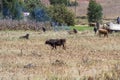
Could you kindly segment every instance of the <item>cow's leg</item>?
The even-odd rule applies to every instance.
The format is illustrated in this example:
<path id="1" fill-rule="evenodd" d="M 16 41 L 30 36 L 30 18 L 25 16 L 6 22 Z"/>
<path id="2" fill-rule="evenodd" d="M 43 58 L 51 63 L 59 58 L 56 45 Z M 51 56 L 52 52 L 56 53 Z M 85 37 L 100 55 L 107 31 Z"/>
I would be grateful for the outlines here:
<path id="1" fill-rule="evenodd" d="M 57 49 L 55 44 L 54 43 L 54 48 Z"/>
<path id="2" fill-rule="evenodd" d="M 52 45 L 52 49 L 54 49 L 54 45 L 52 43 L 51 47 Z"/>
<path id="3" fill-rule="evenodd" d="M 108 37 L 108 34 L 106 32 L 104 35 L 105 38 L 105 36 Z"/>
<path id="4" fill-rule="evenodd" d="M 108 32 L 106 35 L 108 39 Z"/>
<path id="5" fill-rule="evenodd" d="M 54 49 L 54 46 L 52 46 L 52 49 Z"/>
<path id="6" fill-rule="evenodd" d="M 104 38 L 106 35 L 106 33 L 104 33 Z"/>
<path id="7" fill-rule="evenodd" d="M 62 46 L 63 46 L 63 49 L 65 49 L 64 43 Z"/>
<path id="8" fill-rule="evenodd" d="M 99 33 L 99 37 L 101 37 L 101 33 Z"/>

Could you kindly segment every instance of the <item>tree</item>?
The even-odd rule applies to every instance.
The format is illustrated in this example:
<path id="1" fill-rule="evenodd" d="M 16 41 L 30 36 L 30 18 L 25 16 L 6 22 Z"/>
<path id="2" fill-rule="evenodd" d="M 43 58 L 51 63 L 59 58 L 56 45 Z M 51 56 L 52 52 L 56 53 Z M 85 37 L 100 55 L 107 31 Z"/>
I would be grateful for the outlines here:
<path id="1" fill-rule="evenodd" d="M 59 4 L 63 4 L 68 5 L 69 1 L 70 0 L 50 0 L 50 4 L 55 5 Z"/>
<path id="2" fill-rule="evenodd" d="M 42 5 L 40 0 L 25 0 L 24 5 L 24 9 L 25 11 L 32 12 L 36 7 L 40 7 L 43 8 L 43 5 Z"/>
<path id="3" fill-rule="evenodd" d="M 75 23 L 75 16 L 72 12 L 68 10 L 66 6 L 63 4 L 59 5 L 51 6 L 48 10 L 49 15 L 53 21 L 57 22 L 61 24 L 74 25 Z"/>
<path id="4" fill-rule="evenodd" d="M 41 21 L 45 22 L 43 21 L 49 21 L 50 19 L 47 13 L 44 9 L 40 8 L 35 8 L 32 13 L 32 17 L 37 21 L 43 22 Z"/>
<path id="5" fill-rule="evenodd" d="M 7 17 L 5 16 L 10 17 L 11 15 L 12 19 L 21 19 L 22 17 L 22 1 L 20 0 L 3 0 L 3 16 Z"/>
<path id="6" fill-rule="evenodd" d="M 64 4 L 66 6 L 77 6 L 78 4 L 76 0 L 75 1 L 67 0 L 50 0 L 50 4 L 53 5 Z"/>
<path id="7" fill-rule="evenodd" d="M 0 12 L 2 11 L 2 7 L 3 3 L 2 5 L 2 0 L 0 2 Z"/>
<path id="8" fill-rule="evenodd" d="M 31 19 L 35 19 L 37 21 L 44 21 L 49 20 L 49 17 L 47 16 L 46 7 L 42 4 L 40 0 L 25 0 L 24 9 L 24 11 L 30 12 Z"/>
<path id="9" fill-rule="evenodd" d="M 100 22 L 102 19 L 102 14 L 103 16 L 102 10 L 103 10 L 101 5 L 95 2 L 97 1 L 94 0 L 90 0 L 88 8 L 87 17 L 88 15 L 88 20 L 89 24 L 91 22 Z"/>

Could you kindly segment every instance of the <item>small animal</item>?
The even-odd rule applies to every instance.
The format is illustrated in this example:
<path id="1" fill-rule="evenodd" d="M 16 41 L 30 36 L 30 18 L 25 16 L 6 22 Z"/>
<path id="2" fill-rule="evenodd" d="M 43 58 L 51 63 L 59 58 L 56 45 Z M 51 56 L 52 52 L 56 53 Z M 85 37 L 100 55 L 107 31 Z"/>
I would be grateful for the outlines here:
<path id="1" fill-rule="evenodd" d="M 79 32 L 75 29 L 68 31 L 69 34 L 75 34 Z"/>
<path id="2" fill-rule="evenodd" d="M 45 27 L 42 27 L 42 31 L 45 32 L 46 32 L 46 31 Z"/>
<path id="3" fill-rule="evenodd" d="M 57 46 L 62 46 L 64 50 L 65 48 L 66 39 L 48 39 L 50 40 L 46 40 L 45 43 L 46 44 L 50 45 L 52 48 L 53 49 L 57 49 Z"/>
<path id="4" fill-rule="evenodd" d="M 29 34 L 27 34 L 24 36 L 18 37 L 21 39 L 29 39 Z"/>

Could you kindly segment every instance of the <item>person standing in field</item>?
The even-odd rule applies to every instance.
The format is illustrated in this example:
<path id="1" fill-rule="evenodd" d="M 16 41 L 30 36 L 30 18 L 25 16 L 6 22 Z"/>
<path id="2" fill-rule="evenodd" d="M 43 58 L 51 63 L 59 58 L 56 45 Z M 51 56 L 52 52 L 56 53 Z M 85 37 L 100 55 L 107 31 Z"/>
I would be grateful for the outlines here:
<path id="1" fill-rule="evenodd" d="M 98 23 L 100 22 L 96 22 L 96 23 L 93 30 L 94 30 L 95 34 L 96 34 L 96 33 L 99 29 L 100 24 Z"/>
<path id="2" fill-rule="evenodd" d="M 120 24 L 120 17 L 117 17 L 117 24 Z"/>
<path id="3" fill-rule="evenodd" d="M 97 31 L 99 29 L 100 25 L 100 23 L 98 22 L 96 22 Z"/>

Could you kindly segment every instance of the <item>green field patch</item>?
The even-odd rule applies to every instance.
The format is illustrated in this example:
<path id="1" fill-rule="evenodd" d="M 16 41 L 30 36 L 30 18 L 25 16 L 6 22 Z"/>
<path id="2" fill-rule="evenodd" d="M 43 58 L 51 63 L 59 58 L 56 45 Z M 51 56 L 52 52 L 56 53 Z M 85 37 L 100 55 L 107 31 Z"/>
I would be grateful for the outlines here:
<path id="1" fill-rule="evenodd" d="M 85 26 L 71 26 L 70 29 L 72 30 L 74 28 L 78 30 L 79 31 L 92 30 L 93 30 L 93 27 Z"/>

